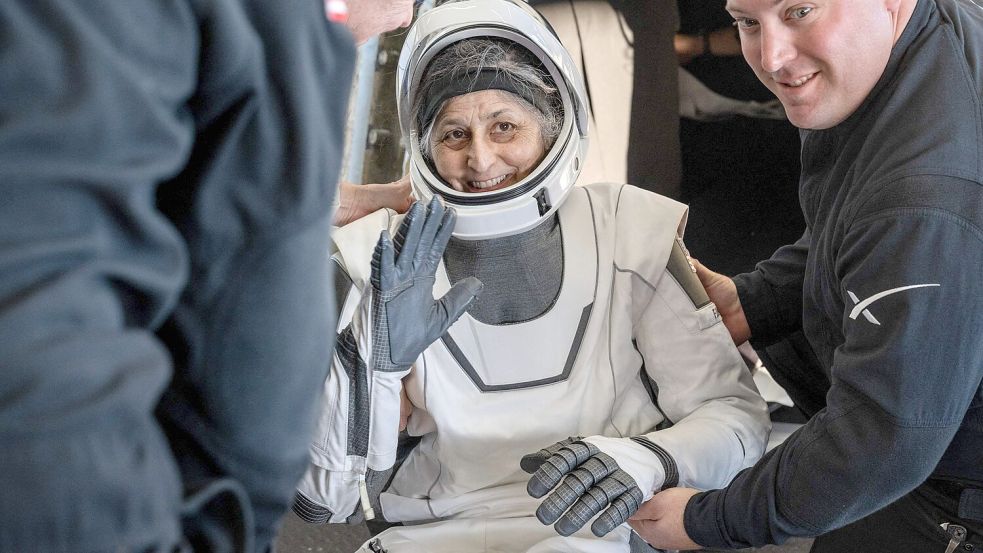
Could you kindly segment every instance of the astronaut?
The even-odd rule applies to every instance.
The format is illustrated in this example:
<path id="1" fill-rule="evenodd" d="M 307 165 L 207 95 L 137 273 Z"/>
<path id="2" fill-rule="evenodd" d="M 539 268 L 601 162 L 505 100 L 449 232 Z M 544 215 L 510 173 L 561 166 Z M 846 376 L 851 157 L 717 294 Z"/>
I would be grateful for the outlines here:
<path id="1" fill-rule="evenodd" d="M 396 524 L 363 546 L 361 551 L 414 552 L 621 552 L 649 550 L 624 523 L 640 504 L 662 489 L 679 485 L 707 489 L 723 486 L 762 455 L 770 427 L 764 401 L 689 263 L 681 239 L 687 213 L 684 205 L 625 184 L 575 185 L 587 149 L 587 94 L 568 54 L 534 9 L 510 0 L 448 2 L 423 14 L 409 32 L 397 67 L 400 126 L 409 146 L 411 182 L 418 200 L 404 217 L 383 209 L 336 231 L 334 239 L 341 303 L 336 350 L 325 386 L 326 397 L 309 469 L 298 489 L 295 511 L 309 522 L 351 522 L 374 516 Z M 420 440 L 396 469 L 402 392 L 412 407 L 406 432 Z"/>

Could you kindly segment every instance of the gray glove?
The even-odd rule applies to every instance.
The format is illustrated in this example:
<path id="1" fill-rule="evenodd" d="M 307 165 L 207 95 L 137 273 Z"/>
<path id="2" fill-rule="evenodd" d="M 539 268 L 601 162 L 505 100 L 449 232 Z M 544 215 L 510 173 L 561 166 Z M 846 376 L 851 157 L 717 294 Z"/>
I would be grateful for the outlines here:
<path id="1" fill-rule="evenodd" d="M 536 513 L 538 519 L 544 524 L 553 524 L 559 535 L 568 536 L 577 531 L 592 518 L 603 511 L 591 526 L 592 532 L 600 538 L 625 522 L 639 507 L 643 501 L 643 493 L 632 476 L 620 468 L 616 461 L 593 444 L 582 441 L 578 438 L 568 438 L 536 453 L 523 456 L 519 466 L 526 472 L 532 474 L 527 486 L 528 494 L 536 499 L 542 497 L 555 487 L 553 493 L 542 502 Z"/>
<path id="2" fill-rule="evenodd" d="M 455 226 L 456 214 L 451 208 L 445 208 L 435 196 L 426 209 L 421 201 L 414 203 L 403 220 L 394 239 L 390 239 L 388 231 L 383 230 L 375 248 L 371 264 L 371 283 L 373 290 L 372 357 L 375 371 L 405 371 L 426 348 L 443 334 L 464 312 L 482 288 L 482 283 L 473 276 L 459 281 L 439 300 L 435 300 L 432 291 L 437 267 Z"/>

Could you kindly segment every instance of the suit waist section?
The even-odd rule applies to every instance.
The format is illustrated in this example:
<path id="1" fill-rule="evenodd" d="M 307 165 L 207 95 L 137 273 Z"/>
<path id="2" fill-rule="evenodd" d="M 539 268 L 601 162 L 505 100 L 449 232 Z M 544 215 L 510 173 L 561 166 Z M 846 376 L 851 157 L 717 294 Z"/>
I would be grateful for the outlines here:
<path id="1" fill-rule="evenodd" d="M 528 496 L 525 481 L 472 491 L 456 496 L 431 497 L 427 496 L 414 497 L 400 494 L 391 488 L 382 494 L 380 498 L 385 519 L 391 522 L 419 522 L 437 519 L 462 518 L 473 518 L 496 519 L 533 516 L 540 501 Z"/>

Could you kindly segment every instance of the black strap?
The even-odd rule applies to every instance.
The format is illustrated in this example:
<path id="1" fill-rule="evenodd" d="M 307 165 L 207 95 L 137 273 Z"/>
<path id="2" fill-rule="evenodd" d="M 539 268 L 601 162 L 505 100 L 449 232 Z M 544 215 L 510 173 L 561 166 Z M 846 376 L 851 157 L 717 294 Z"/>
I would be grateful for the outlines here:
<path id="1" fill-rule="evenodd" d="M 630 439 L 653 452 L 659 459 L 663 466 L 665 473 L 665 477 L 663 485 L 660 490 L 677 487 L 679 482 L 679 474 L 677 464 L 671 455 L 660 446 L 643 436 L 630 437 Z"/>

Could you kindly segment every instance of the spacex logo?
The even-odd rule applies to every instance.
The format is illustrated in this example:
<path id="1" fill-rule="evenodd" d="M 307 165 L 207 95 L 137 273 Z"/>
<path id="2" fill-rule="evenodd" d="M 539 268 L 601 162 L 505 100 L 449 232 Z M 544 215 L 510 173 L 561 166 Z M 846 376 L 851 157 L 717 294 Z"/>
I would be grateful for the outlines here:
<path id="1" fill-rule="evenodd" d="M 904 286 L 883 291 L 873 295 L 862 301 L 851 291 L 848 290 L 848 294 L 855 305 L 849 315 L 850 319 L 855 320 L 862 313 L 867 320 L 873 324 L 880 325 L 880 323 L 868 309 L 871 304 L 889 295 L 912 289 L 928 287 L 938 287 L 941 285 L 936 283 L 934 284 L 921 284 Z"/>

